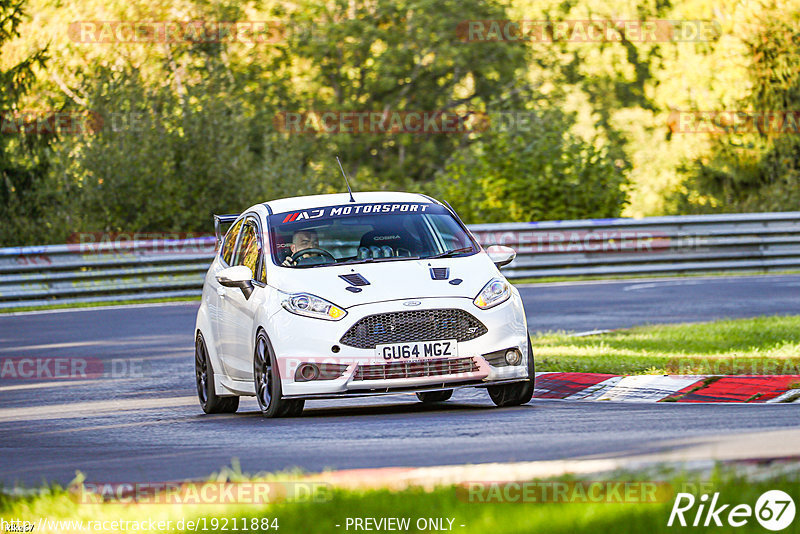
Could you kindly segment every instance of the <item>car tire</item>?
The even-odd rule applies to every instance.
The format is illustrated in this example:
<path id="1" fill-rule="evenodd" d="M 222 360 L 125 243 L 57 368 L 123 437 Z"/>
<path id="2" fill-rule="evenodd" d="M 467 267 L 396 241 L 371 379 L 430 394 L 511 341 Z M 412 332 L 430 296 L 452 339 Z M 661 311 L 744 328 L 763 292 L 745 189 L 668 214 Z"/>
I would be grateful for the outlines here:
<path id="1" fill-rule="evenodd" d="M 530 402 L 533 396 L 535 383 L 535 367 L 532 348 L 532 343 L 529 335 L 528 340 L 528 379 L 524 381 L 505 385 L 491 386 L 487 388 L 491 399 L 498 407 L 515 406 L 521 405 Z"/>
<path id="2" fill-rule="evenodd" d="M 198 396 L 202 409 L 206 414 L 229 413 L 235 413 L 239 405 L 239 397 L 235 396 L 221 397 L 216 394 L 213 367 L 209 358 L 207 348 L 202 334 L 198 331 L 195 346 L 195 360 L 196 382 Z"/>
<path id="3" fill-rule="evenodd" d="M 416 393 L 417 398 L 423 403 L 426 404 L 444 402 L 451 398 L 453 393 L 452 389 L 448 390 L 424 392 L 420 392 Z"/>
<path id="4" fill-rule="evenodd" d="M 254 382 L 256 397 L 262 416 L 269 418 L 274 418 L 299 415 L 302 411 L 304 401 L 291 400 L 283 399 L 280 378 L 280 374 L 275 355 L 271 345 L 264 331 L 259 331 L 256 338 L 254 357 Z"/>

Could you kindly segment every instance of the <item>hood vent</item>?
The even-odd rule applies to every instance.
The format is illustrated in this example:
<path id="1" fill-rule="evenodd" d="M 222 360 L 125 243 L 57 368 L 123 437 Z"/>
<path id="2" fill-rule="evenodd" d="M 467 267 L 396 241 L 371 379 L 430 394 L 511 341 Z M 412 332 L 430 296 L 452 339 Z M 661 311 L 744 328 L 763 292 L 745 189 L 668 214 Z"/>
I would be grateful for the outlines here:
<path id="1" fill-rule="evenodd" d="M 447 280 L 449 277 L 449 267 L 440 267 L 438 268 L 430 268 L 430 275 L 433 280 Z"/>
<path id="2" fill-rule="evenodd" d="M 353 286 L 365 286 L 370 284 L 361 274 L 357 273 L 342 275 L 338 276 Z"/>

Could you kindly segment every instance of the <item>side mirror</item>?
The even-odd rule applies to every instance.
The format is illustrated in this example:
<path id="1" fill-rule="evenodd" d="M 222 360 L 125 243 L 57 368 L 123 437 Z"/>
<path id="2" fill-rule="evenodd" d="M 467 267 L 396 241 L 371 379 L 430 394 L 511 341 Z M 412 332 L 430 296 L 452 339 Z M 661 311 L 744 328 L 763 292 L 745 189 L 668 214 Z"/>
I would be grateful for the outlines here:
<path id="1" fill-rule="evenodd" d="M 246 299 L 248 300 L 253 291 L 253 274 L 249 267 L 241 265 L 237 266 L 229 267 L 222 270 L 217 273 L 216 278 L 219 284 L 225 287 L 236 287 L 241 289 Z"/>
<path id="2" fill-rule="evenodd" d="M 486 251 L 493 263 L 499 268 L 500 268 L 512 262 L 516 256 L 516 252 L 510 247 L 498 245 L 492 245 L 486 249 Z"/>

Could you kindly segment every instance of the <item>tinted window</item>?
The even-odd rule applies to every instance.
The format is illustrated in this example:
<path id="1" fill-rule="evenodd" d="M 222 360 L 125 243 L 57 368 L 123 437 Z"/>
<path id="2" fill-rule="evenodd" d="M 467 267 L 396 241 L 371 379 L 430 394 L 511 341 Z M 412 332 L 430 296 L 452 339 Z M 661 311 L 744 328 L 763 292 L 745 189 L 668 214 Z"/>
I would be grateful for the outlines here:
<path id="1" fill-rule="evenodd" d="M 240 218 L 229 230 L 224 239 L 221 252 L 221 256 L 227 265 L 231 265 L 231 261 L 237 237 L 243 221 Z"/>
<path id="2" fill-rule="evenodd" d="M 248 222 L 244 227 L 240 241 L 236 253 L 236 259 L 234 265 L 243 265 L 249 267 L 254 277 L 258 274 L 256 267 L 258 262 L 260 250 L 257 227 L 254 222 Z"/>
<path id="3" fill-rule="evenodd" d="M 337 263 L 416 258 L 424 258 L 450 252 L 455 255 L 476 253 L 479 249 L 446 208 L 437 204 L 400 202 L 396 203 L 352 204 L 340 206 L 329 206 L 301 211 L 276 214 L 269 218 L 273 260 L 280 265 L 293 251 L 296 255 L 294 265 L 290 260 L 286 266 L 306 267 L 330 265 Z M 309 248 L 320 249 L 327 254 L 315 251 L 305 255 L 296 253 Z"/>
<path id="4" fill-rule="evenodd" d="M 257 279 L 261 282 L 266 283 L 266 262 L 264 258 L 262 256 L 261 263 L 261 273 L 259 278 Z"/>

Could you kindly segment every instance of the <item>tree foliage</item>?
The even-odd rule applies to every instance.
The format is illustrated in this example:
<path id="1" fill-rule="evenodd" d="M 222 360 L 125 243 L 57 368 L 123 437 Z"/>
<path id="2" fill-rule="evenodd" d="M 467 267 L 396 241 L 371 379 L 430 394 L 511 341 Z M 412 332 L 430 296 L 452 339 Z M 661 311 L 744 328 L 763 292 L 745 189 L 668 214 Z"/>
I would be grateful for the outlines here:
<path id="1" fill-rule="evenodd" d="M 773 2 L 748 28 L 749 32 L 743 37 L 747 50 L 747 73 L 751 88 L 748 94 L 739 101 L 738 109 L 757 114 L 775 114 L 779 118 L 772 121 L 773 128 L 756 121 L 742 133 L 734 131 L 720 136 L 713 143 L 710 153 L 684 166 L 684 171 L 688 176 L 683 189 L 677 196 L 681 212 L 800 210 L 800 118 L 797 114 L 800 109 L 800 7 L 795 4 L 777 5 Z M 786 112 L 795 116 L 793 127 L 789 121 L 781 127 Z"/>
<path id="2" fill-rule="evenodd" d="M 572 219 L 588 217 L 617 217 L 625 202 L 624 186 L 626 181 L 623 171 L 604 148 L 600 148 L 569 132 L 573 122 L 570 117 L 557 110 L 538 111 L 527 132 L 512 130 L 489 132 L 478 141 L 453 157 L 441 179 L 435 183 L 433 193 L 449 200 L 465 221 L 470 223 L 487 222 L 530 221 L 553 219 Z"/>
<path id="3" fill-rule="evenodd" d="M 59 242 L 75 231 L 208 231 L 212 212 L 232 212 L 271 198 L 342 190 L 342 182 L 334 157 L 339 154 L 356 189 L 396 189 L 426 192 L 450 201 L 470 223 L 718 211 L 798 209 L 799 136 L 752 132 L 711 136 L 676 132 L 669 118 L 676 111 L 741 109 L 800 110 L 797 1 L 679 0 L 360 0 L 236 2 L 232 0 L 83 0 L 0 0 L 0 84 L 0 112 L 11 113 L 26 109 L 91 114 L 103 125 L 81 133 L 0 133 L 0 244 Z M 626 38 L 601 42 L 462 41 L 456 29 L 467 20 L 707 20 L 719 26 L 719 36 L 704 42 L 644 42 Z M 502 128 L 495 124 L 464 133 L 287 133 L 274 126 L 281 112 L 450 112 L 474 118 L 503 112 L 531 114 L 536 119 L 530 128 Z M 67 37 L 66 24 L 82 20 L 280 21 L 287 30 L 277 42 L 82 43 Z M 23 1 L 36 20 L 23 17 Z M 45 62 L 44 42 L 55 61 Z"/>
<path id="4" fill-rule="evenodd" d="M 0 145 L 0 232 L 0 242 L 25 242 L 37 237 L 21 220 L 27 212 L 41 217 L 44 213 L 43 206 L 48 203 L 42 185 L 49 164 L 47 148 L 53 137 L 49 135 L 42 135 L 24 123 L 30 119 L 19 106 L 23 98 L 31 89 L 35 81 L 34 68 L 44 66 L 47 59 L 47 49 L 39 49 L 30 53 L 16 63 L 0 69 Z M 23 0 L 0 0 L 0 51 L 11 41 L 20 36 L 19 28 L 24 19 Z"/>
<path id="5" fill-rule="evenodd" d="M 442 112 L 465 113 L 485 110 L 488 101 L 502 101 L 507 105 L 521 106 L 530 96 L 530 89 L 524 79 L 527 63 L 527 48 L 520 43 L 504 42 L 474 44 L 459 42 L 454 31 L 467 13 L 477 19 L 500 19 L 507 17 L 504 8 L 494 0 L 380 0 L 368 2 L 335 1 L 322 3 L 306 0 L 284 15 L 293 31 L 282 50 L 290 69 L 303 71 L 299 95 L 299 111 Z M 315 150 L 322 148 L 328 159 L 321 164 L 335 170 L 334 153 L 339 154 L 352 175 L 368 184 L 413 187 L 432 178 L 456 147 L 464 142 L 463 136 L 434 133 L 377 134 L 369 132 L 356 134 L 320 134 L 315 140 Z"/>

